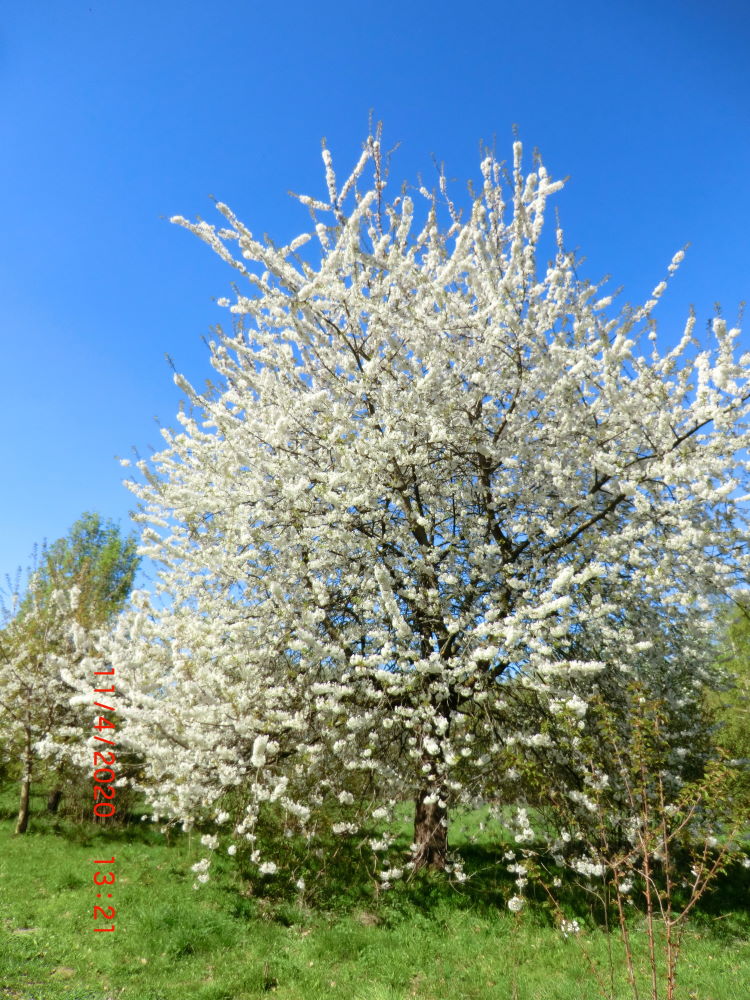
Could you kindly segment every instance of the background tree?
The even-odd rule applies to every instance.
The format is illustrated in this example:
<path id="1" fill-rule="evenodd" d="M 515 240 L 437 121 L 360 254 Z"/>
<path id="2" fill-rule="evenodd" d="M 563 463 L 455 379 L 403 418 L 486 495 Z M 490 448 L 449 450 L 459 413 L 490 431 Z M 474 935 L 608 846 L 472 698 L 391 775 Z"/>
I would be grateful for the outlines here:
<path id="1" fill-rule="evenodd" d="M 69 705 L 73 692 L 61 673 L 75 669 L 94 653 L 97 636 L 122 606 L 130 590 L 139 563 L 134 536 L 123 537 L 117 524 L 103 521 L 98 514 L 86 513 L 73 525 L 68 535 L 43 549 L 23 594 L 15 593 L 10 607 L 5 609 L 5 625 L 0 634 L 0 721 L 10 750 L 21 760 L 21 788 L 17 833 L 26 832 L 29 816 L 29 798 L 35 765 L 40 757 L 42 741 L 53 739 L 55 747 L 84 739 L 80 712 Z M 61 796 L 66 764 L 59 757 L 48 802 L 49 811 L 56 812 Z"/>
<path id="2" fill-rule="evenodd" d="M 139 563 L 136 538 L 133 534 L 124 538 L 118 525 L 110 521 L 104 521 L 98 513 L 85 512 L 72 526 L 68 534 L 44 548 L 34 573 L 35 581 L 34 592 L 41 597 L 60 587 L 76 585 L 81 593 L 76 619 L 84 626 L 98 626 L 106 623 L 121 609 L 129 594 Z M 24 602 L 20 601 L 19 612 L 24 613 Z"/>
<path id="3" fill-rule="evenodd" d="M 247 283 L 227 305 L 242 322 L 210 345 L 219 386 L 201 393 L 177 376 L 192 406 L 133 488 L 143 502 L 143 546 L 160 565 L 161 608 L 147 601 L 120 628 L 110 655 L 132 682 L 126 739 L 148 754 L 154 812 L 191 821 L 214 818 L 231 853 L 245 851 L 261 873 L 275 869 L 256 841 L 258 816 L 271 808 L 309 838 L 333 815 L 333 832 L 350 836 L 387 817 L 398 799 L 414 800 L 413 868 L 448 864 L 448 811 L 479 793 L 506 745 L 549 746 L 550 734 L 514 708 L 511 687 L 522 683 L 549 704 L 562 698 L 584 717 L 588 695 L 605 676 L 648 678 L 677 701 L 702 680 L 679 651 L 684 622 L 740 578 L 747 560 L 733 488 L 747 475 L 748 364 L 734 349 L 740 332 L 715 319 L 712 348 L 699 351 L 691 316 L 677 345 L 660 354 L 652 313 L 666 285 L 661 281 L 645 306 L 613 314 L 610 298 L 580 279 L 559 229 L 545 267 L 539 250 L 547 198 L 560 188 L 540 162 L 525 176 L 519 143 L 509 178 L 491 155 L 481 163 L 482 184 L 464 220 L 440 176 L 437 193 L 421 189 L 423 216 L 406 190 L 388 204 L 379 139 L 371 136 L 353 173 L 340 187 L 325 149 L 326 198 L 300 197 L 313 216 L 313 229 L 281 248 L 259 240 L 221 203 L 225 229 L 178 219 L 236 269 Z M 229 817 L 220 803 L 232 786 L 245 794 L 240 817 Z M 387 836 L 371 841 L 374 853 L 387 857 Z M 382 863 L 384 882 L 404 869 Z M 653 342 L 647 356 L 636 347 L 642 335 Z"/>
<path id="4" fill-rule="evenodd" d="M 717 726 L 716 739 L 729 757 L 739 762 L 739 770 L 734 789 L 736 807 L 740 816 L 750 814 L 750 602 L 745 592 L 720 616 L 719 665 L 727 673 L 729 682 L 723 691 L 712 696 L 710 700 Z"/>

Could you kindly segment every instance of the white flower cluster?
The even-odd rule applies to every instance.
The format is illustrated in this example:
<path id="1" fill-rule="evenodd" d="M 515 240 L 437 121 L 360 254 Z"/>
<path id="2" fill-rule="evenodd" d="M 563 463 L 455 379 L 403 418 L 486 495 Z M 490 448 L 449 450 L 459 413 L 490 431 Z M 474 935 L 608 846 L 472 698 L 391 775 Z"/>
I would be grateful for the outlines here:
<path id="1" fill-rule="evenodd" d="M 210 859 L 205 858 L 191 866 L 191 870 L 196 873 L 197 877 L 196 881 L 193 885 L 194 890 L 198 888 L 200 884 L 206 884 L 209 880 Z"/>
<path id="2" fill-rule="evenodd" d="M 606 869 L 605 865 L 599 862 L 595 862 L 588 858 L 584 857 L 573 859 L 570 863 L 572 868 L 579 873 L 588 877 L 601 878 L 605 873 Z"/>
<path id="3" fill-rule="evenodd" d="M 560 924 L 560 929 L 563 937 L 567 938 L 570 936 L 574 936 L 579 934 L 581 929 L 578 921 L 574 919 L 572 920 L 563 919 Z"/>
<path id="4" fill-rule="evenodd" d="M 525 843 L 530 843 L 534 841 L 535 835 L 530 823 L 527 810 L 525 808 L 517 807 L 514 825 L 518 832 L 514 836 L 515 841 L 520 844 Z"/>

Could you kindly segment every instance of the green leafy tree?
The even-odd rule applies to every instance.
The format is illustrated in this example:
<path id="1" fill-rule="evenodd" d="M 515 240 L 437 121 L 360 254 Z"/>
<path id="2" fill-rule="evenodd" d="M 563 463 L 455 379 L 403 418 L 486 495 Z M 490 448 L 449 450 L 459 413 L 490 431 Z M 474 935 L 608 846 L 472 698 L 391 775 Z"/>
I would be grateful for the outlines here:
<path id="1" fill-rule="evenodd" d="M 43 742 L 53 740 L 56 747 L 80 737 L 80 711 L 70 706 L 71 689 L 62 677 L 62 671 L 73 669 L 96 650 L 98 633 L 126 601 L 139 563 L 134 537 L 124 537 L 118 526 L 94 513 L 85 513 L 64 537 L 44 548 L 23 594 L 14 594 L 9 607 L 3 607 L 5 624 L 0 634 L 0 722 L 10 757 L 21 762 L 19 811 L 16 832 L 23 833 L 28 828 L 30 792 L 35 768 L 43 752 Z M 53 813 L 57 810 L 68 765 L 58 756 L 48 807 Z"/>
<path id="2" fill-rule="evenodd" d="M 36 593 L 48 596 L 54 589 L 74 585 L 81 590 L 81 599 L 78 604 L 77 621 L 83 626 L 99 626 L 105 624 L 123 605 L 131 589 L 139 561 L 135 536 L 123 537 L 118 525 L 111 521 L 104 521 L 98 513 L 86 512 L 73 525 L 68 534 L 44 549 L 37 572 Z M 23 613 L 26 602 L 31 600 L 27 594 L 19 609 Z"/>
<path id="3" fill-rule="evenodd" d="M 729 756 L 738 762 L 739 768 L 734 790 L 736 807 L 746 815 L 750 812 L 750 598 L 746 595 L 744 599 L 737 602 L 732 611 L 727 613 L 724 619 L 721 640 L 720 664 L 726 670 L 730 684 L 720 696 L 712 696 L 714 713 L 718 723 L 717 742 Z"/>

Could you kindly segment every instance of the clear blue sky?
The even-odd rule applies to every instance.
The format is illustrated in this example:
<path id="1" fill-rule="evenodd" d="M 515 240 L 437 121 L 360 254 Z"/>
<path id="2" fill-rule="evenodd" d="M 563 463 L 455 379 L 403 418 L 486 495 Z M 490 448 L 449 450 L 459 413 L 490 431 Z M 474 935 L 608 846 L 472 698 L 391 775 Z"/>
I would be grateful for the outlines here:
<path id="1" fill-rule="evenodd" d="M 165 220 L 174 213 L 212 218 L 211 193 L 228 203 L 252 229 L 282 239 L 302 230 L 309 217 L 285 192 L 324 193 L 319 140 L 325 135 L 340 173 L 358 157 L 371 109 L 384 123 L 384 144 L 401 143 L 393 164 L 394 181 L 431 175 L 433 152 L 457 180 L 477 175 L 479 140 L 496 141 L 500 156 L 510 152 L 515 122 L 529 151 L 537 145 L 551 173 L 571 179 L 557 199 L 568 241 L 587 257 L 584 274 L 594 280 L 610 272 L 628 300 L 642 300 L 661 279 L 674 251 L 691 241 L 688 258 L 657 313 L 670 340 L 693 302 L 703 328 L 718 300 L 731 320 L 750 289 L 750 14 L 745 0 L 609 0 L 459 3 L 289 1 L 283 4 L 211 0 L 4 0 L 0 22 L 1 377 L 4 432 L 0 438 L 0 575 L 26 563 L 33 542 L 59 537 L 86 508 L 127 523 L 134 500 L 121 484 L 124 472 L 114 458 L 161 445 L 155 417 L 170 425 L 179 400 L 164 355 L 198 384 L 211 374 L 202 338 L 223 315 L 212 299 L 227 294 L 233 275 L 200 241 Z"/>

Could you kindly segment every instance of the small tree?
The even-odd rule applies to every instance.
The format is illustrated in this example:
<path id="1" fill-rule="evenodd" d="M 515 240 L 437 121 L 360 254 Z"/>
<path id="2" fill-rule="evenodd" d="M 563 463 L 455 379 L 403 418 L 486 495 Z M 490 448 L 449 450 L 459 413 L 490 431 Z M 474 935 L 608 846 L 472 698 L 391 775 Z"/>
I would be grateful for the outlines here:
<path id="1" fill-rule="evenodd" d="M 659 354 L 652 314 L 666 283 L 662 281 L 644 306 L 614 314 L 598 287 L 580 280 L 559 228 L 546 267 L 539 250 L 547 198 L 560 188 L 539 161 L 525 177 L 518 143 L 510 178 L 491 154 L 481 162 L 481 188 L 463 219 L 441 175 L 436 193 L 420 189 L 423 217 L 409 192 L 385 202 L 386 177 L 378 136 L 370 136 L 354 172 L 340 187 L 325 149 L 326 197 L 299 199 L 312 213 L 312 229 L 282 248 L 258 239 L 221 203 L 225 229 L 176 218 L 237 270 L 246 285 L 227 306 L 239 322 L 232 333 L 219 330 L 210 355 L 220 386 L 202 393 L 177 376 L 194 410 L 180 414 L 180 432 L 164 432 L 166 445 L 132 487 L 143 503 L 143 546 L 160 565 L 161 608 L 141 597 L 141 610 L 121 626 L 111 655 L 132 681 L 126 738 L 148 755 L 154 812 L 184 819 L 216 818 L 232 852 L 246 849 L 261 872 L 274 870 L 256 842 L 256 818 L 273 803 L 288 825 L 312 837 L 328 815 L 340 835 L 364 832 L 406 796 L 416 803 L 412 868 L 448 864 L 448 811 L 481 790 L 509 738 L 542 746 L 546 734 L 514 711 L 510 681 L 526 683 L 545 699 L 576 684 L 584 713 L 589 689 L 604 672 L 684 680 L 687 669 L 676 640 L 685 617 L 704 607 L 706 595 L 729 588 L 745 566 L 733 490 L 746 473 L 749 355 L 737 361 L 733 349 L 740 332 L 715 319 L 712 348 L 697 352 L 692 315 L 677 346 Z M 230 821 L 221 799 L 232 786 L 246 791 L 242 814 Z M 648 356 L 636 347 L 641 334 L 653 342 Z M 371 841 L 376 855 L 388 848 L 388 836 Z"/>
<path id="2" fill-rule="evenodd" d="M 704 767 L 686 775 L 685 760 L 693 750 L 674 741 L 679 731 L 688 736 L 686 726 L 674 726 L 675 697 L 658 698 L 640 681 L 631 681 L 624 692 L 628 715 L 617 718 L 601 696 L 590 700 L 586 726 L 581 730 L 575 713 L 560 711 L 555 716 L 556 752 L 566 760 L 568 781 L 561 770 L 519 759 L 517 765 L 531 786 L 546 787 L 541 813 L 547 830 L 557 830 L 557 838 L 537 838 L 535 846 L 521 846 L 506 858 L 521 893 L 508 903 L 510 909 L 522 909 L 524 888 L 530 880 L 541 884 L 566 936 L 581 929 L 564 913 L 562 874 L 589 895 L 606 927 L 616 928 L 623 969 L 634 1000 L 646 995 L 652 1000 L 672 1000 L 676 996 L 678 966 L 684 933 L 693 910 L 730 864 L 744 856 L 740 844 L 747 831 L 734 818 L 727 794 L 735 780 L 733 770 L 718 748 L 705 748 Z M 614 953 L 609 951 L 609 978 L 603 975 L 584 943 L 579 941 L 602 996 L 609 1000 L 622 996 Z M 645 938 L 642 950 L 634 945 L 641 930 Z"/>
<path id="3" fill-rule="evenodd" d="M 98 514 L 86 513 L 72 526 L 70 533 L 43 550 L 24 594 L 14 593 L 10 607 L 5 609 L 5 625 L 0 634 L 0 717 L 10 750 L 21 760 L 21 789 L 16 833 L 24 833 L 28 827 L 30 791 L 36 762 L 41 753 L 44 740 L 48 749 L 82 741 L 81 714 L 69 704 L 73 691 L 62 675 L 64 671 L 76 671 L 86 658 L 94 655 L 99 631 L 123 604 L 129 592 L 138 564 L 134 537 L 123 538 L 118 525 L 103 521 Z M 54 786 L 49 793 L 48 808 L 55 813 L 62 793 L 63 763 L 59 757 Z"/>

